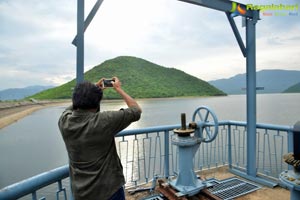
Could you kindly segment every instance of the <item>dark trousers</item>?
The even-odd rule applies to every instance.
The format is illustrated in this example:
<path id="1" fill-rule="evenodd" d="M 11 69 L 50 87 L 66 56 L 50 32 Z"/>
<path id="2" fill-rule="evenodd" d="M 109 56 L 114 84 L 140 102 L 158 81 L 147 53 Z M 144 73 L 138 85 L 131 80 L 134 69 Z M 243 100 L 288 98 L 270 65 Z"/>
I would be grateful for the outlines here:
<path id="1" fill-rule="evenodd" d="M 118 191 L 113 194 L 108 200 L 125 200 L 125 194 L 124 189 L 122 186 Z"/>

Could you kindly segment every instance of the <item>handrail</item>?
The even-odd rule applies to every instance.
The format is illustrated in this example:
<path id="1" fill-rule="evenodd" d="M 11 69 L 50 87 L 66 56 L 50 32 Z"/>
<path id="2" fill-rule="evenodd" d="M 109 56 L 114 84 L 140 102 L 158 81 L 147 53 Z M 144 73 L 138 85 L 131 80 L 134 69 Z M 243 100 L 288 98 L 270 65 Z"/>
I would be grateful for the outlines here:
<path id="1" fill-rule="evenodd" d="M 0 190 L 0 199 L 6 200 L 15 199 L 19 198 L 31 193 L 51 184 L 59 181 L 69 176 L 69 169 L 68 165 L 66 165 L 40 174 L 29 178 L 20 182 L 11 185 L 4 188 Z"/>
<path id="2" fill-rule="evenodd" d="M 281 131 L 285 131 L 290 132 L 288 131 L 293 131 L 293 126 L 280 125 L 268 124 L 261 123 L 257 123 L 256 126 L 256 128 L 264 129 L 275 130 Z M 233 125 L 242 126 L 246 127 L 248 123 L 240 121 L 235 121 L 229 120 L 227 121 L 221 121 L 220 120 L 219 125 Z"/>
<path id="3" fill-rule="evenodd" d="M 52 170 L 32 177 L 17 183 L 11 185 L 4 188 L 0 190 L 0 199 L 10 200 L 11 199 L 16 199 L 32 193 L 33 192 L 42 188 L 48 185 L 52 184 L 69 176 L 69 169 L 68 165 L 66 165 Z M 135 135 L 147 133 L 160 132 L 158 131 L 172 130 L 176 128 L 179 128 L 181 126 L 176 124 L 177 125 L 170 125 L 162 126 L 150 127 L 139 129 L 124 130 L 117 134 L 116 137 L 121 137 L 131 135 Z"/>
<path id="4" fill-rule="evenodd" d="M 69 169 L 68 165 L 66 165 L 61 167 L 51 170 L 14 184 L 6 187 L 0 190 L 0 199 L 10 200 L 11 199 L 16 199 L 24 196 L 30 194 L 34 195 L 36 191 L 44 187 L 54 183 L 58 181 L 59 189 L 58 193 L 62 191 L 66 193 L 65 189 L 61 187 L 61 180 L 67 178 L 69 175 Z M 116 137 L 122 137 L 134 135 L 163 132 L 161 133 L 168 137 L 164 139 L 166 143 L 164 148 L 166 152 L 165 155 L 165 161 L 167 163 L 169 154 L 168 152 L 169 146 L 167 138 L 169 138 L 169 131 L 181 127 L 180 123 L 174 125 L 170 125 L 150 127 L 138 129 L 124 130 L 117 134 Z M 257 124 L 256 127 L 258 129 L 262 129 L 279 131 L 283 131 L 287 132 L 288 137 L 293 130 L 293 126 L 284 126 L 269 124 Z M 247 123 L 239 121 L 220 121 L 218 126 L 228 126 L 228 130 L 230 133 L 230 127 L 237 126 L 246 128 Z M 228 149 L 229 147 L 228 156 L 228 162 L 229 166 L 233 165 L 231 155 L 231 146 L 235 144 L 228 143 Z M 169 176 L 169 169 L 165 169 L 165 176 Z M 288 139 L 288 148 L 291 143 L 290 139 Z M 169 168 L 168 163 L 165 167 Z M 230 137 L 232 133 L 227 136 Z"/>
<path id="5" fill-rule="evenodd" d="M 135 135 L 149 133 L 158 132 L 168 130 L 172 130 L 178 128 L 182 127 L 181 126 L 180 124 L 177 124 L 173 125 L 169 125 L 157 126 L 144 128 L 136 129 L 124 130 L 120 132 L 115 136 L 118 137 L 119 137 L 131 135 Z"/>

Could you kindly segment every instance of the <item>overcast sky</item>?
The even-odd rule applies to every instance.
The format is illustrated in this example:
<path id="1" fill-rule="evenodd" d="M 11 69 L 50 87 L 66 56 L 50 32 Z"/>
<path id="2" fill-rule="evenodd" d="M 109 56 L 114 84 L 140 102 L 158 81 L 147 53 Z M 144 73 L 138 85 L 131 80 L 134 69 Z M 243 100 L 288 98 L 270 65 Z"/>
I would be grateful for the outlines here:
<path id="1" fill-rule="evenodd" d="M 194 5 L 174 0 L 105 0 L 85 34 L 85 71 L 86 71 L 108 59 L 123 55 L 140 57 L 163 66 L 177 68 L 206 81 L 230 77 L 239 73 L 246 73 L 245 60 L 240 50 L 224 13 Z M 25 87 L 31 85 L 60 85 L 74 78 L 76 69 L 76 49 L 71 43 L 76 33 L 76 0 L 0 0 L 0 90 L 15 87 Z M 300 70 L 300 10 L 294 11 L 297 16 L 274 16 L 274 11 L 272 16 L 261 16 L 261 20 L 257 24 L 257 71 L 264 69 L 277 69 Z M 258 4 L 300 4 L 300 0 L 263 0 L 253 1 L 242 0 L 238 2 Z M 92 0 L 86 0 L 85 14 L 87 15 L 96 1 Z M 245 29 L 241 28 L 241 18 L 237 17 L 236 22 L 244 39 Z M 289 14 L 288 10 L 279 12 Z"/>

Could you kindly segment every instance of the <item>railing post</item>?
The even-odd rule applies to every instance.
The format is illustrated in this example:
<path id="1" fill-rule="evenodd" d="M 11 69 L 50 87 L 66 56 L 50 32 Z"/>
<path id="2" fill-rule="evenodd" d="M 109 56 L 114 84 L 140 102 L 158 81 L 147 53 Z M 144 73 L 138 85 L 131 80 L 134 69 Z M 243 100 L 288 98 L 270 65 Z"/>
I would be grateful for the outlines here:
<path id="1" fill-rule="evenodd" d="M 290 130 L 288 132 L 288 145 L 287 149 L 288 147 L 288 152 L 293 152 L 294 150 L 293 151 L 294 137 L 293 132 L 294 131 Z M 288 169 L 291 170 L 293 169 L 293 166 L 292 165 L 288 165 Z"/>
<path id="2" fill-rule="evenodd" d="M 232 166 L 232 152 L 231 137 L 231 126 L 232 125 L 228 124 L 228 161 L 229 167 L 231 170 Z"/>
<path id="3" fill-rule="evenodd" d="M 165 166 L 164 164 L 165 168 L 165 178 L 168 178 L 169 176 L 169 132 L 170 131 L 166 130 L 164 136 L 164 144 L 165 142 L 164 146 L 165 150 L 164 148 L 165 154 L 164 160 Z"/>

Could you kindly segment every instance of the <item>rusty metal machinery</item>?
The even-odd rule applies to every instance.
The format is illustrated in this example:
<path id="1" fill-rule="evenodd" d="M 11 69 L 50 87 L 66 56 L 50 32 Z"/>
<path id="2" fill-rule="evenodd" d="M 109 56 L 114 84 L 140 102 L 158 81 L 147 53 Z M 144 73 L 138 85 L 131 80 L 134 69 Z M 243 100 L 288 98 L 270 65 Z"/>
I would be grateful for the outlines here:
<path id="1" fill-rule="evenodd" d="M 299 200 L 300 198 L 300 121 L 294 125 L 293 138 L 294 143 L 293 146 L 293 153 L 289 153 L 285 155 L 284 156 L 283 158 L 284 162 L 285 162 L 293 167 L 293 170 L 287 170 L 281 173 L 279 177 L 280 181 L 286 186 L 290 189 L 291 194 L 290 199 L 293 200 Z"/>

